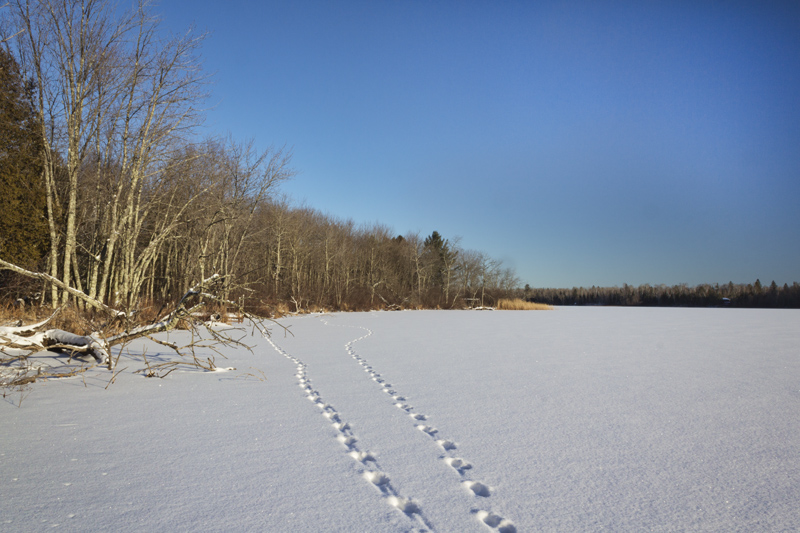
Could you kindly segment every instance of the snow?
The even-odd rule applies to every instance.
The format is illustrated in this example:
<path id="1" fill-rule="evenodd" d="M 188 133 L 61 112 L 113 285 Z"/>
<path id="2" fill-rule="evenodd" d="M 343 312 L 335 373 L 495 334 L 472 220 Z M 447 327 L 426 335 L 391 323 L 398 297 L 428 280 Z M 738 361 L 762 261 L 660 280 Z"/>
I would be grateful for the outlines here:
<path id="1" fill-rule="evenodd" d="M 134 373 L 145 365 L 133 356 L 146 349 L 149 361 L 167 358 L 169 349 L 142 338 L 126 349 L 118 366 L 125 369 L 106 390 L 111 374 L 98 366 L 76 377 L 37 383 L 23 395 L 10 393 L 0 405 L 0 531 L 42 531 L 57 527 L 71 531 L 421 531 L 455 532 L 594 531 L 783 531 L 800 529 L 800 312 L 791 310 L 593 308 L 581 307 L 542 311 L 417 311 L 312 315 L 285 319 L 293 336 L 273 327 L 273 338 L 247 337 L 253 351 L 229 350 L 216 361 L 222 372 L 180 369 L 159 380 Z M 188 340 L 185 332 L 158 335 L 180 345 Z"/>

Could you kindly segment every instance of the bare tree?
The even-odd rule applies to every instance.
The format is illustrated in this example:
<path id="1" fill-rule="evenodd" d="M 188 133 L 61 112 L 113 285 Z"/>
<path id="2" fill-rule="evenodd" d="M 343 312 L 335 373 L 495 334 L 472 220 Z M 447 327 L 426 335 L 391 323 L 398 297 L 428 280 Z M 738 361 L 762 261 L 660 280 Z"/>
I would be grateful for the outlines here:
<path id="1" fill-rule="evenodd" d="M 149 3 L 141 1 L 129 12 L 119 17 L 108 0 L 16 0 L 13 4 L 14 19 L 26 34 L 17 40 L 22 63 L 35 80 L 42 133 L 44 170 L 51 238 L 50 275 L 68 286 L 81 286 L 78 252 L 88 252 L 90 273 L 86 278 L 89 293 L 105 302 L 112 284 L 129 306 L 162 241 L 153 240 L 141 251 L 138 246 L 143 232 L 151 222 L 151 199 L 168 194 L 161 179 L 168 161 L 201 118 L 198 105 L 204 96 L 202 89 L 204 79 L 197 52 L 205 35 L 190 32 L 164 40 L 158 30 L 158 20 L 149 14 Z M 108 200 L 100 209 L 90 246 L 78 242 L 79 206 L 92 201 L 81 189 L 81 175 L 93 168 L 97 188 Z M 175 229 L 169 222 L 162 221 L 161 230 Z M 58 302 L 56 286 L 52 287 L 53 306 Z M 64 174 L 62 191 L 56 176 Z M 62 302 L 70 296 L 63 292 Z"/>
<path id="2" fill-rule="evenodd" d="M 206 240 L 214 236 L 217 243 L 214 263 L 216 270 L 224 275 L 229 284 L 236 283 L 237 268 L 246 244 L 251 243 L 256 239 L 265 237 L 267 228 L 255 228 L 257 210 L 269 200 L 277 185 L 292 176 L 293 172 L 288 165 L 292 155 L 283 149 L 276 150 L 271 148 L 258 152 L 254 147 L 254 141 L 239 144 L 229 138 L 220 148 L 222 165 L 219 172 L 215 212 L 208 224 L 209 231 Z"/>
<path id="3" fill-rule="evenodd" d="M 113 155 L 120 170 L 114 181 L 116 185 L 111 206 L 111 220 L 98 296 L 102 301 L 108 292 L 112 269 L 118 268 L 115 285 L 127 306 L 134 303 L 145 271 L 153 260 L 159 247 L 175 227 L 176 215 L 162 223 L 161 232 L 140 251 L 137 246 L 154 207 L 153 198 L 170 196 L 164 178 L 164 172 L 185 135 L 196 125 L 200 117 L 196 106 L 204 96 L 202 88 L 204 80 L 196 52 L 205 35 L 194 35 L 191 31 L 163 43 L 157 39 L 156 22 L 140 4 L 136 19 L 137 38 L 135 47 L 129 54 L 130 67 L 124 79 L 126 91 L 116 113 L 111 141 L 115 143 L 116 150 Z M 191 201 L 196 201 L 204 191 L 200 191 Z M 190 204 L 175 208 L 179 211 Z"/>
<path id="4" fill-rule="evenodd" d="M 29 0 L 16 0 L 13 4 L 15 20 L 25 31 L 19 42 L 20 55 L 26 68 L 35 79 L 43 142 L 44 181 L 46 186 L 51 238 L 50 274 L 58 278 L 58 262 L 62 263 L 61 280 L 69 287 L 72 283 L 77 245 L 78 175 L 99 123 L 90 118 L 102 114 L 107 101 L 102 98 L 103 79 L 125 36 L 132 27 L 130 16 L 114 18 L 113 9 L 107 2 L 92 0 L 44 0 L 34 3 Z M 63 198 L 59 198 L 56 183 L 56 174 L 60 168 L 65 173 Z M 66 211 L 63 229 L 59 227 L 58 210 L 63 203 Z M 60 259 L 58 255 L 62 231 L 64 244 Z M 69 293 L 64 291 L 63 298 L 69 298 Z"/>
<path id="5" fill-rule="evenodd" d="M 0 35 L 0 44 L 3 44 L 18 36 L 24 32 L 21 28 L 14 33 L 6 35 L 4 30 Z M 10 3 L 6 2 L 5 4 L 0 5 L 0 9 L 5 9 L 3 8 L 9 7 Z"/>

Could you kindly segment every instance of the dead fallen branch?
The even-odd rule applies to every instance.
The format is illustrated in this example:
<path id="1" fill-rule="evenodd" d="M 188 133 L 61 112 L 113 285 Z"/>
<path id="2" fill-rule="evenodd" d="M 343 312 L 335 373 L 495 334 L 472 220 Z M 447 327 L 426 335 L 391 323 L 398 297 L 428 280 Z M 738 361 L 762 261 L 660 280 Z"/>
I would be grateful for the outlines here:
<path id="1" fill-rule="evenodd" d="M 0 270 L 10 270 L 24 276 L 45 281 L 60 288 L 75 297 L 85 302 L 91 306 L 111 314 L 124 315 L 122 312 L 112 309 L 96 299 L 90 297 L 81 291 L 66 285 L 61 281 L 54 277 L 44 273 L 30 271 L 8 262 L 0 258 Z"/>
<path id="2" fill-rule="evenodd" d="M 38 378 L 32 374 L 28 359 L 32 354 L 43 351 L 65 352 L 70 360 L 75 357 L 91 356 L 97 365 L 105 363 L 112 373 L 120 357 L 111 357 L 112 347 L 121 354 L 123 349 L 136 339 L 147 338 L 171 350 L 179 358 L 153 364 L 142 354 L 145 368 L 139 371 L 148 376 L 164 377 L 180 366 L 188 366 L 208 371 L 216 369 L 215 357 L 199 356 L 196 349 L 210 350 L 222 358 L 221 346 L 251 349 L 242 342 L 245 334 L 238 338 L 206 326 L 198 314 L 209 305 L 221 305 L 234 310 L 237 315 L 249 320 L 253 331 L 267 337 L 271 334 L 265 324 L 266 319 L 282 328 L 273 320 L 253 315 L 245 310 L 242 304 L 217 296 L 223 287 L 223 278 L 215 274 L 189 289 L 171 309 L 156 320 L 145 324 L 137 323 L 136 313 L 116 310 L 46 274 L 29 271 L 0 259 L 0 269 L 8 269 L 23 275 L 49 282 L 109 316 L 106 326 L 121 327 L 124 331 L 110 335 L 105 328 L 87 335 L 81 335 L 68 331 L 46 328 L 59 311 L 39 323 L 0 327 L 0 387 L 16 387 L 35 382 Z M 183 346 L 155 338 L 154 335 L 175 329 L 180 324 L 192 332 L 191 342 Z M 119 373 L 115 371 L 109 383 L 113 383 Z M 41 378 L 43 370 L 36 371 Z"/>

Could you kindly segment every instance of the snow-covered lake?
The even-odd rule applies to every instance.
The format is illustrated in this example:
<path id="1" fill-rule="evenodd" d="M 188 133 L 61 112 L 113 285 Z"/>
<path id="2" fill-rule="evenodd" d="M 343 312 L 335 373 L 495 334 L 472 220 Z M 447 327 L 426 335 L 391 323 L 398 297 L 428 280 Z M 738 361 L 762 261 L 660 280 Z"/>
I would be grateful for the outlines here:
<path id="1" fill-rule="evenodd" d="M 237 368 L 227 372 L 176 371 L 164 379 L 148 379 L 132 373 L 143 365 L 123 355 L 119 368 L 128 367 L 106 391 L 109 371 L 95 369 L 80 377 L 37 384 L 17 408 L 18 392 L 0 404 L 0 531 L 148 531 L 391 532 L 428 530 L 440 532 L 543 531 L 798 531 L 800 521 L 800 310 L 561 308 L 549 312 L 418 311 L 339 314 L 286 318 L 294 337 L 274 328 L 271 342 L 256 336 L 246 339 L 254 351 L 231 351 L 217 364 Z M 148 358 L 166 350 L 148 341 Z"/>

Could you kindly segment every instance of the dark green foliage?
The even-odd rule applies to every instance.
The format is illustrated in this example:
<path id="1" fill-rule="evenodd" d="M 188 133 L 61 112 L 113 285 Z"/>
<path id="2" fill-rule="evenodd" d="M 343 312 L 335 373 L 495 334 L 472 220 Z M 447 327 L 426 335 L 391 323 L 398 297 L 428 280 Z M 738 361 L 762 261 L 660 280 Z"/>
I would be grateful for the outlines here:
<path id="1" fill-rule="evenodd" d="M 446 246 L 446 241 L 442 239 L 438 231 L 433 231 L 431 235 L 425 239 L 424 244 L 425 247 L 436 251 L 441 250 Z"/>
<path id="2" fill-rule="evenodd" d="M 27 268 L 35 268 L 47 251 L 49 242 L 46 218 L 45 196 L 41 176 L 41 141 L 38 132 L 37 116 L 31 102 L 31 97 L 34 87 L 23 79 L 18 64 L 5 50 L 0 49 L 0 192 L 0 257 Z"/>
<path id="3" fill-rule="evenodd" d="M 447 241 L 442 239 L 441 235 L 437 231 L 433 231 L 431 235 L 425 239 L 423 243 L 428 262 L 431 268 L 432 281 L 432 285 L 437 288 L 443 287 L 444 255 L 447 250 L 448 245 Z"/>
<path id="4" fill-rule="evenodd" d="M 433 231 L 431 235 L 426 238 L 423 244 L 427 257 L 427 261 L 431 268 L 432 272 L 432 286 L 442 288 L 447 284 L 446 273 L 456 258 L 457 252 L 452 251 L 450 243 L 447 239 L 443 239 L 437 231 Z"/>
<path id="5" fill-rule="evenodd" d="M 800 285 L 796 282 L 790 287 L 787 283 L 780 287 L 773 281 L 768 290 L 764 290 L 759 279 L 753 284 L 702 284 L 691 288 L 684 284 L 669 286 L 663 285 L 653 286 L 646 284 L 635 288 L 626 284 L 622 287 L 601 287 L 562 289 L 537 289 L 525 290 L 525 298 L 532 301 L 554 305 L 601 305 L 646 306 L 721 307 L 800 308 Z"/>

